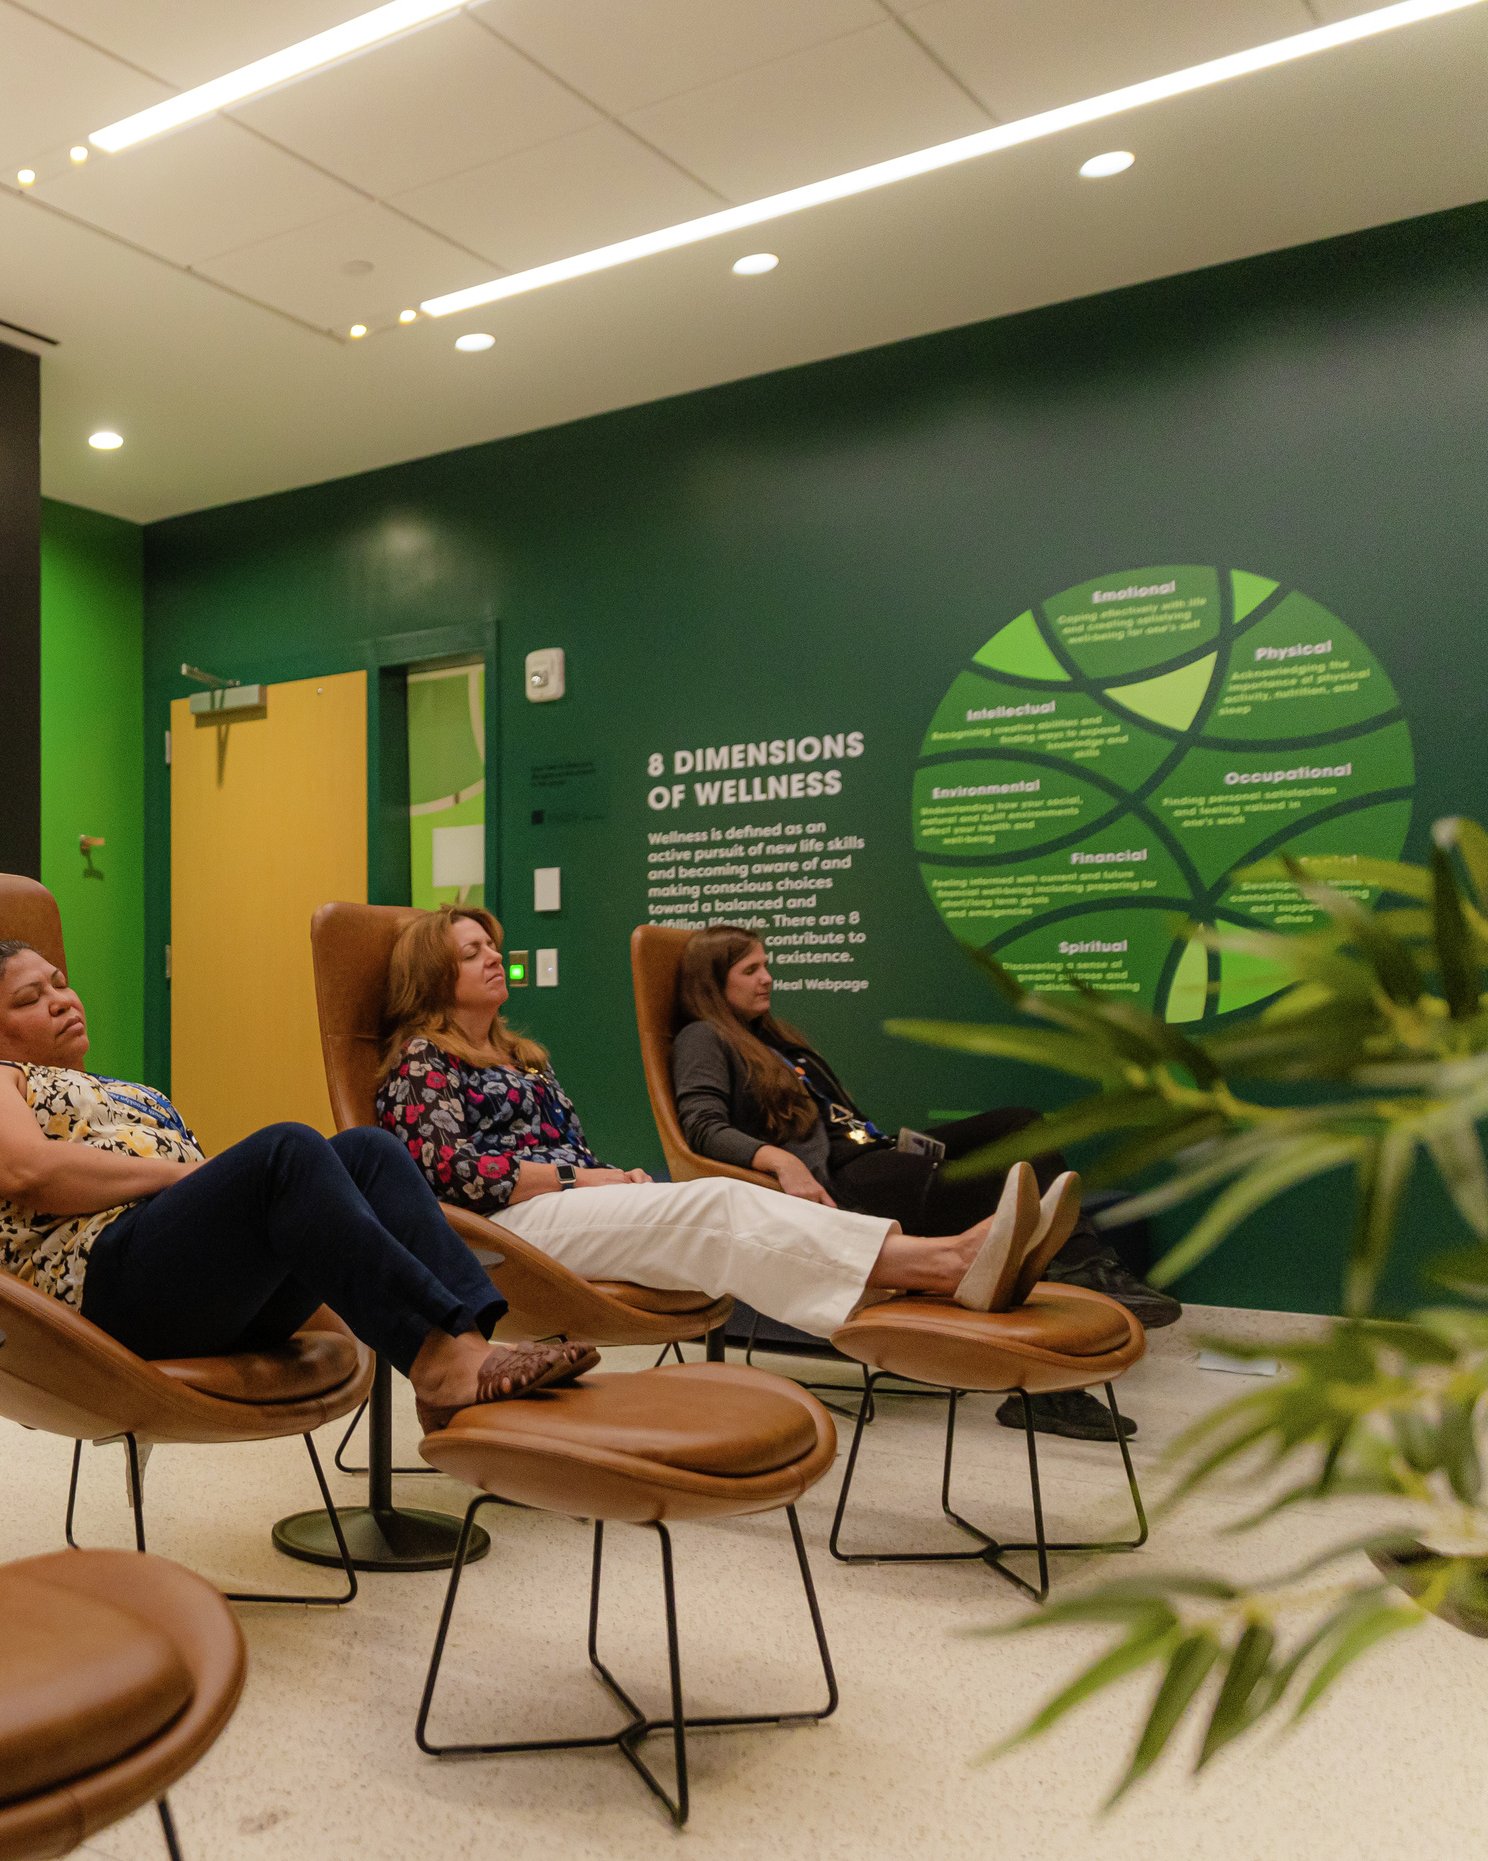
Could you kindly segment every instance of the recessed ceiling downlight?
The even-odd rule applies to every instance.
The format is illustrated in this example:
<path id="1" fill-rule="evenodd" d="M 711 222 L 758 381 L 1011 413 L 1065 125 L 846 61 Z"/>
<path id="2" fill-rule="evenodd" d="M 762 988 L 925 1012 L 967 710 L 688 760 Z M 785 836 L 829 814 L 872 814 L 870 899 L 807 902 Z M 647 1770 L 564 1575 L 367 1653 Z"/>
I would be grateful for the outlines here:
<path id="1" fill-rule="evenodd" d="M 24 188 L 34 185 L 37 178 L 36 170 L 29 168 L 18 169 L 16 178 L 18 185 Z"/>
<path id="2" fill-rule="evenodd" d="M 122 436 L 114 430 L 103 429 L 94 432 L 89 436 L 88 443 L 93 449 L 101 451 L 112 451 L 121 448 L 124 442 Z"/>
<path id="3" fill-rule="evenodd" d="M 355 323 L 348 329 L 348 335 L 351 340 L 360 340 L 368 334 L 368 326 L 362 323 Z"/>
<path id="4" fill-rule="evenodd" d="M 736 276 L 758 276 L 773 271 L 780 263 L 778 256 L 772 253 L 762 252 L 744 256 L 735 261 L 731 269 Z"/>
<path id="5" fill-rule="evenodd" d="M 1135 163 L 1135 155 L 1129 150 L 1113 150 L 1094 156 L 1082 163 L 1078 172 L 1083 178 L 1106 178 L 1125 171 Z"/>
<path id="6" fill-rule="evenodd" d="M 468 353 L 473 353 L 488 350 L 494 346 L 495 338 L 492 334 L 484 332 L 468 332 L 457 338 L 455 342 L 456 349 Z"/>
<path id="7" fill-rule="evenodd" d="M 856 169 L 426 300 L 419 307 L 432 318 L 451 315 L 753 227 L 831 202 L 842 200 L 1107 119 L 1175 97 L 1187 95 L 1434 18 L 1488 4 L 1488 0 L 1399 0 L 1387 5 L 1195 65 Z"/>

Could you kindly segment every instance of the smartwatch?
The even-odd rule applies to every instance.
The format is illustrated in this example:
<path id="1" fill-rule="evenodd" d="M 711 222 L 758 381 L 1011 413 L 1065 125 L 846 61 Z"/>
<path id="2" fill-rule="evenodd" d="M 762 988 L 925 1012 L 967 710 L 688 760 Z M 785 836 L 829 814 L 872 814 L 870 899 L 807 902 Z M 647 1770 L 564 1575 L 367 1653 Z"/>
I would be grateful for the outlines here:
<path id="1" fill-rule="evenodd" d="M 576 1187 L 577 1181 L 577 1170 L 575 1164 L 568 1162 L 558 1162 L 555 1167 L 560 1191 L 570 1190 Z"/>

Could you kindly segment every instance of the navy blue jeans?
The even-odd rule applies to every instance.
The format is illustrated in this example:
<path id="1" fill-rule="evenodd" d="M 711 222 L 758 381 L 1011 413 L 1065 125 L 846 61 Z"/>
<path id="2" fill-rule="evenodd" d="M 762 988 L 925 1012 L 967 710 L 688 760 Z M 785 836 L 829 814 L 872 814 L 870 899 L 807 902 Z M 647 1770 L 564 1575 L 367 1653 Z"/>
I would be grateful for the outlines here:
<path id="1" fill-rule="evenodd" d="M 334 1310 L 357 1336 L 406 1374 L 426 1337 L 435 1326 L 455 1336 L 473 1328 L 487 1335 L 507 1307 L 482 1268 L 447 1222 L 415 1161 L 391 1133 L 358 1127 L 327 1140 L 306 1125 L 282 1123 L 264 1128 L 221 1153 L 178 1184 L 131 1207 L 95 1239 L 84 1278 L 83 1316 L 145 1358 L 209 1355 L 282 1345 L 322 1303 Z"/>

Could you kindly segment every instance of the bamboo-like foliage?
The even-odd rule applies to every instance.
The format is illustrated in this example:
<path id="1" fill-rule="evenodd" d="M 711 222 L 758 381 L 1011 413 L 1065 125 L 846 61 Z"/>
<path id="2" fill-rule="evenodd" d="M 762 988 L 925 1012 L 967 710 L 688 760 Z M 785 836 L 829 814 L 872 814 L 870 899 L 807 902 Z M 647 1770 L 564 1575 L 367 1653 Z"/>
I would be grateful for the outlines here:
<path id="1" fill-rule="evenodd" d="M 1150 1275 L 1169 1284 L 1296 1184 L 1337 1172 L 1353 1207 L 1339 1319 L 1319 1342 L 1254 1344 L 1247 1354 L 1280 1359 L 1283 1376 L 1206 1417 L 1175 1444 L 1173 1507 L 1200 1485 L 1239 1468 L 1287 1481 L 1239 1530 L 1300 1503 L 1366 1495 L 1379 1505 L 1379 1529 L 1245 1591 L 1207 1575 L 1156 1575 L 1107 1583 L 999 1633 L 1089 1622 L 1115 1628 L 1116 1640 L 1007 1742 L 1032 1739 L 1096 1693 L 1140 1667 L 1157 1670 L 1156 1691 L 1113 1802 L 1148 1771 L 1184 1723 L 1203 1720 L 1196 1769 L 1274 1713 L 1300 1718 L 1370 1648 L 1435 1611 L 1476 1633 L 1488 1633 L 1488 1505 L 1483 1498 L 1482 1423 L 1488 1396 L 1488 1172 L 1482 1133 L 1488 1114 L 1488 831 L 1457 817 L 1435 824 L 1429 864 L 1326 858 L 1269 861 L 1241 876 L 1288 880 L 1322 915 L 1322 927 L 1294 934 L 1190 927 L 1189 936 L 1270 964 L 1283 990 L 1264 1011 L 1236 1026 L 1192 1034 L 1088 989 L 1061 996 L 1030 994 L 989 957 L 973 956 L 1026 1021 L 1017 1025 L 891 1021 L 890 1033 L 959 1052 L 1027 1061 L 1062 1071 L 1094 1088 L 1066 1108 L 957 1166 L 968 1171 L 1002 1168 L 1036 1148 L 1096 1146 L 1087 1182 L 1116 1185 L 1156 1172 L 1158 1180 L 1120 1205 L 1125 1219 L 1195 1203 L 1189 1230 Z M 1464 1302 L 1388 1322 L 1373 1315 L 1412 1176 L 1424 1167 L 1441 1177 L 1460 1230 L 1429 1271 Z M 1338 886 L 1367 886 L 1380 902 L 1370 911 Z"/>

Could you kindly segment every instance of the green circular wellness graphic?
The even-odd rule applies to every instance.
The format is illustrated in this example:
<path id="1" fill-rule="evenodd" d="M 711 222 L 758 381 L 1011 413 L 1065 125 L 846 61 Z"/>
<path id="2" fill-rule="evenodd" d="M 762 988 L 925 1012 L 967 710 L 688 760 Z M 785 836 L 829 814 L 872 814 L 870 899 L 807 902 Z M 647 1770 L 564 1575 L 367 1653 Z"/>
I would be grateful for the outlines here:
<path id="1" fill-rule="evenodd" d="M 913 789 L 913 830 L 922 876 L 941 919 L 958 940 L 989 950 L 1029 987 L 1067 991 L 1078 981 L 1158 1009 L 1171 1022 L 1194 1022 L 1230 1012 L 1274 993 L 1281 979 L 1255 957 L 1185 942 L 1178 927 L 1189 918 L 1225 927 L 1304 929 L 1320 918 L 1284 881 L 1235 880 L 1235 870 L 1272 855 L 1399 858 L 1409 826 L 1414 765 L 1410 734 L 1386 671 L 1349 626 L 1305 594 L 1248 571 L 1182 564 L 1116 571 L 1066 589 L 1001 626 L 956 677 L 925 733 Z M 1372 888 L 1343 879 L 1338 888 L 1368 902 Z"/>

